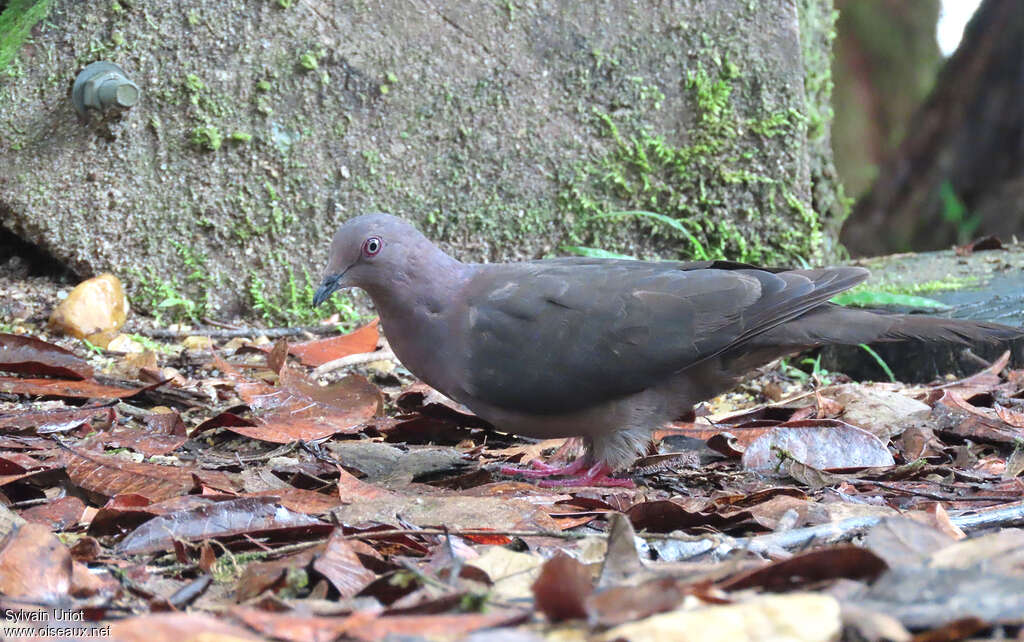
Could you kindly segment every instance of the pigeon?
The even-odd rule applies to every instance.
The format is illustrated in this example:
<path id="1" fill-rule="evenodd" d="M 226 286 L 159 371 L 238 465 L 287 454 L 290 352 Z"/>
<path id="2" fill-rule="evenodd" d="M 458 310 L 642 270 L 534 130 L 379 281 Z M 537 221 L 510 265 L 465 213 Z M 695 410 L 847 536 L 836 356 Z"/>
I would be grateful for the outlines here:
<path id="1" fill-rule="evenodd" d="M 867 269 L 849 266 L 802 269 L 769 269 L 723 260 L 685 262 L 571 257 L 508 263 L 463 263 L 444 252 L 404 219 L 384 213 L 370 213 L 344 221 L 333 237 L 326 272 L 313 300 L 317 306 L 339 288 L 362 288 L 371 297 L 394 354 L 413 375 L 503 431 L 534 438 L 582 437 L 584 455 L 563 467 L 533 461 L 531 467 L 502 469 L 532 477 L 566 477 L 545 480 L 545 485 L 631 485 L 631 479 L 613 477 L 645 453 L 653 431 L 690 410 L 695 404 L 728 390 L 746 373 L 777 358 L 815 346 L 905 340 L 964 342 L 1009 340 L 1023 335 L 1021 329 L 990 323 L 959 321 L 916 315 L 892 315 L 838 306 L 828 300 L 868 278 Z"/>

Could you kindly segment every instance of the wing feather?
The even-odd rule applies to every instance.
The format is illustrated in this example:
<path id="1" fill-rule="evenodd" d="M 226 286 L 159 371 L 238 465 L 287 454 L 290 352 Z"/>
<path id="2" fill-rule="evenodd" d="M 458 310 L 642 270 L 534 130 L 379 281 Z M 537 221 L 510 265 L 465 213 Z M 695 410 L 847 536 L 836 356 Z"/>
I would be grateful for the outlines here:
<path id="1" fill-rule="evenodd" d="M 567 259 L 519 264 L 482 265 L 467 287 L 467 393 L 491 405 L 539 414 L 555 414 L 583 408 L 608 399 L 638 392 L 804 313 L 867 277 L 865 269 L 851 268 L 775 272 L 727 262 L 671 263 L 585 259 Z"/>

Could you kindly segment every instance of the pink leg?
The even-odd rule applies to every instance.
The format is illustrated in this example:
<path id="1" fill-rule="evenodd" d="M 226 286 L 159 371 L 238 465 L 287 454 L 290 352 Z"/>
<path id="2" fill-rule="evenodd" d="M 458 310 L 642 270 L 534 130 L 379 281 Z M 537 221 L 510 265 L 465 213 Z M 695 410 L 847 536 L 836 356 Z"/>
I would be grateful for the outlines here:
<path id="1" fill-rule="evenodd" d="M 618 487 L 636 487 L 632 479 L 615 478 L 608 476 L 612 471 L 610 467 L 603 462 L 598 462 L 589 468 L 583 475 L 562 480 L 547 479 L 539 481 L 538 485 L 545 488 L 560 487 L 595 486 Z"/>
<path id="2" fill-rule="evenodd" d="M 564 479 L 543 479 L 537 484 L 542 487 L 605 486 L 634 487 L 634 482 L 629 479 L 614 478 L 608 476 L 612 469 L 602 462 L 594 464 L 587 468 L 589 462 L 581 457 L 567 465 L 560 467 L 548 465 L 536 460 L 531 461 L 532 469 L 509 466 L 505 466 L 500 469 L 502 474 L 513 475 L 521 475 L 528 478 L 542 478 L 559 475 L 574 475 L 581 471 L 586 471 L 581 475 L 568 477 Z"/>
<path id="3" fill-rule="evenodd" d="M 532 468 L 523 468 L 515 466 L 503 466 L 500 470 L 501 474 L 514 475 L 518 474 L 530 478 L 541 478 L 553 475 L 572 475 L 584 469 L 588 462 L 583 458 L 579 458 L 574 461 L 564 466 L 555 466 L 547 464 L 535 459 L 530 462 Z"/>

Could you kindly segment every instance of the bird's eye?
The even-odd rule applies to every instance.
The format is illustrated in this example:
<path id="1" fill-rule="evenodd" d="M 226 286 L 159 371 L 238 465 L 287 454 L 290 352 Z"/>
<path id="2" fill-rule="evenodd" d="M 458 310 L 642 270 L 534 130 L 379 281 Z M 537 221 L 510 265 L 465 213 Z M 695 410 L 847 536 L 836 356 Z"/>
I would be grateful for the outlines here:
<path id="1" fill-rule="evenodd" d="M 369 258 L 378 254 L 382 247 L 382 240 L 378 237 L 369 237 L 364 241 L 362 249 L 363 254 Z"/>

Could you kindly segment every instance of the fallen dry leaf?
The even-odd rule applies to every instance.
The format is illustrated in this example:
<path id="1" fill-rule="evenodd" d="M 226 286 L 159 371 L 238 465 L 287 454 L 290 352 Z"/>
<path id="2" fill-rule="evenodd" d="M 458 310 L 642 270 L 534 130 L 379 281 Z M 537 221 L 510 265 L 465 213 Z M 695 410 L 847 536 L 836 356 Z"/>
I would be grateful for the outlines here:
<path id="1" fill-rule="evenodd" d="M 342 598 L 352 597 L 361 591 L 370 583 L 377 578 L 377 574 L 363 566 L 356 552 L 356 546 L 350 541 L 345 539 L 342 529 L 335 529 L 329 539 L 323 552 L 319 554 L 313 563 L 313 568 L 328 579 L 339 593 Z"/>
<path id="2" fill-rule="evenodd" d="M 26 523 L 6 535 L 0 543 L 0 595 L 32 602 L 54 604 L 66 599 L 71 587 L 72 559 L 69 550 L 50 531 L 47 527 L 37 523 Z"/>
<path id="3" fill-rule="evenodd" d="M 122 540 L 118 546 L 118 551 L 127 554 L 138 554 L 169 550 L 175 540 L 194 541 L 242 536 L 252 537 L 276 533 L 308 534 L 323 533 L 330 530 L 330 526 L 311 517 L 290 511 L 280 505 L 271 497 L 244 497 L 159 516 L 144 523 Z"/>
<path id="4" fill-rule="evenodd" d="M 197 481 L 204 480 L 217 487 L 229 488 L 232 484 L 225 475 L 216 471 L 205 471 L 176 466 L 167 466 L 133 462 L 119 457 L 65 447 L 67 472 L 72 481 L 82 488 L 108 497 L 116 495 L 133 494 L 141 495 L 153 502 L 186 494 L 197 485 Z"/>
<path id="5" fill-rule="evenodd" d="M 46 375 L 58 377 L 69 377 L 75 379 L 90 379 L 93 375 L 93 369 L 86 361 L 69 351 L 42 340 L 29 336 L 0 333 L 0 370 L 37 375 Z"/>
<path id="6" fill-rule="evenodd" d="M 744 452 L 742 460 L 745 468 L 767 473 L 777 471 L 786 457 L 818 470 L 894 466 L 895 461 L 884 443 L 869 432 L 837 420 L 804 420 L 778 425 L 750 444 Z"/>
<path id="7" fill-rule="evenodd" d="M 375 319 L 370 323 L 347 334 L 334 337 L 290 345 L 288 350 L 290 354 L 297 356 L 304 365 L 316 367 L 328 362 L 351 355 L 371 352 L 376 349 L 379 341 L 379 319 Z"/>
<path id="8" fill-rule="evenodd" d="M 322 387 L 285 365 L 282 371 L 280 387 L 272 391 L 248 396 L 247 400 L 253 409 L 256 425 L 252 427 L 229 425 L 228 429 L 244 436 L 274 443 L 317 440 L 335 434 L 356 432 L 363 423 L 380 413 L 383 403 L 380 390 L 361 375 L 350 375 L 335 384 Z"/>

